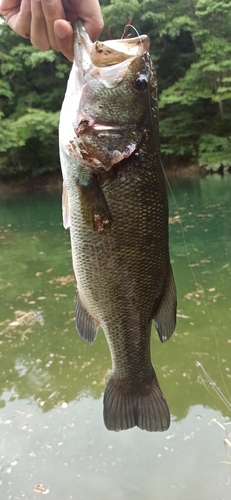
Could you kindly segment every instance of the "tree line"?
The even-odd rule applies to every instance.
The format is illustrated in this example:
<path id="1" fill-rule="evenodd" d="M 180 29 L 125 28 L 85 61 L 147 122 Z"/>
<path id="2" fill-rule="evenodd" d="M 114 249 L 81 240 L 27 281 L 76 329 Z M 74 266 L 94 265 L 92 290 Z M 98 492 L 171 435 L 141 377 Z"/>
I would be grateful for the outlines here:
<path id="1" fill-rule="evenodd" d="M 151 56 L 157 70 L 159 94 L 159 111 L 162 154 L 165 165 L 191 164 L 196 162 L 208 168 L 217 168 L 221 165 L 229 169 L 231 162 L 231 0 L 128 0 L 101 0 L 105 26 L 101 39 L 121 37 L 128 20 L 132 17 L 132 23 L 138 32 L 148 34 L 151 41 Z M 62 54 L 51 51 L 39 52 L 32 46 L 29 41 L 18 36 L 3 22 L 0 26 L 0 177 L 4 178 L 19 173 L 34 175 L 59 169 L 58 136 L 58 128 L 59 114 L 71 65 Z"/>

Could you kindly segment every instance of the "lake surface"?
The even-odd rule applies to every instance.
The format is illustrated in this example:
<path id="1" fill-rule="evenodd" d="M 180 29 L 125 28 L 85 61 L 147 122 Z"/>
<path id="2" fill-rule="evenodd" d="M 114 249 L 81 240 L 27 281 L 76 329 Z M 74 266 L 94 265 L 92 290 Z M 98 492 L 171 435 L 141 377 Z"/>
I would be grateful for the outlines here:
<path id="1" fill-rule="evenodd" d="M 61 194 L 36 194 L 0 200 L 0 464 L 0 499 L 5 500 L 35 500 L 43 493 L 53 500 L 191 500 L 227 500 L 231 498 L 231 411 L 214 390 L 220 389 L 230 404 L 231 400 L 231 176 L 224 177 L 214 176 L 203 179 L 170 181 L 175 200 L 170 193 L 170 249 L 178 293 L 178 321 L 175 335 L 162 346 L 153 327 L 152 358 L 160 384 L 170 407 L 172 421 L 169 431 L 162 433 L 148 433 L 137 428 L 117 433 L 107 431 L 103 422 L 103 393 L 111 366 L 110 354 L 102 330 L 92 346 L 82 341 L 75 331 L 74 316 L 76 287 L 72 269 L 69 234 L 61 225 Z M 196 362 L 201 364 L 216 385 L 209 384 L 201 367 Z"/>

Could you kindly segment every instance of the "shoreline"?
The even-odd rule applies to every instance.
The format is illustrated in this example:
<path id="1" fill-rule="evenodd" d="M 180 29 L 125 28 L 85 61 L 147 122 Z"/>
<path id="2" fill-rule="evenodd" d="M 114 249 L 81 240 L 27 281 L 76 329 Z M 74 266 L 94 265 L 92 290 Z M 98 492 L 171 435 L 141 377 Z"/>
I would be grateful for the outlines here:
<path id="1" fill-rule="evenodd" d="M 0 201 L 12 195 L 19 195 L 31 193 L 53 192 L 57 191 L 62 192 L 62 179 L 61 170 L 50 173 L 46 173 L 33 177 L 28 178 L 26 175 L 16 176 L 12 178 L 3 180 L 0 179 Z"/>
<path id="2" fill-rule="evenodd" d="M 0 180 L 0 199 L 4 199 L 12 195 L 19 195 L 37 192 L 62 192 L 62 177 L 61 170 L 56 172 L 42 174 L 35 177 L 29 177 L 25 175 L 18 175 L 12 178 L 4 180 Z M 170 179 L 175 178 L 203 178 L 210 173 L 204 168 L 196 164 L 192 165 L 188 166 L 183 165 L 179 166 L 164 167 L 166 177 Z"/>

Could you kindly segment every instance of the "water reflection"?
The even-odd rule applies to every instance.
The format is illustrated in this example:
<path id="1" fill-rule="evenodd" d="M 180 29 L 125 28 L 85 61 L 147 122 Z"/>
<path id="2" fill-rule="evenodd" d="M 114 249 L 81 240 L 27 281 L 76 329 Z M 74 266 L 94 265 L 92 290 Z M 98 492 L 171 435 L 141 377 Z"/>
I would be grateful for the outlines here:
<path id="1" fill-rule="evenodd" d="M 15 402 L 7 420 L 2 422 L 5 438 L 1 448 L 2 467 L 0 473 L 0 485 L 4 500 L 10 498 L 10 494 L 14 493 L 13 498 L 25 498 L 35 500 L 40 486 L 54 500 L 72 499 L 95 500 L 106 500 L 109 494 L 112 500 L 137 500 L 141 498 L 148 500 L 169 498 L 173 500 L 192 500 L 196 498 L 206 500 L 220 498 L 226 500 L 230 499 L 230 475 L 228 467 L 221 463 L 229 460 L 223 441 L 226 433 L 222 426 L 226 423 L 219 414 L 219 422 L 214 420 L 214 412 L 199 405 L 191 408 L 188 419 L 184 419 L 179 423 L 173 423 L 170 431 L 166 433 L 147 433 L 136 428 L 120 433 L 108 432 L 103 426 L 101 409 L 102 401 L 86 398 L 79 404 L 73 402 L 66 408 L 60 407 L 44 414 L 42 419 L 33 404 L 22 407 L 19 402 Z"/>
<path id="2" fill-rule="evenodd" d="M 110 356 L 102 331 L 92 347 L 78 339 L 73 322 L 75 286 L 71 262 L 69 235 L 61 226 L 60 195 L 16 198 L 1 204 L 1 252 L 0 257 L 1 279 L 1 331 L 1 392 L 14 390 L 16 398 L 34 397 L 46 412 L 61 400 L 73 400 L 84 393 L 89 393 L 98 399 L 103 392 L 110 365 Z M 176 332 L 170 342 L 161 345 L 153 328 L 152 351 L 153 361 L 174 417 L 178 420 L 186 416 L 190 406 L 201 403 L 220 408 L 225 415 L 226 411 L 210 391 L 205 391 L 194 362 L 198 359 L 224 391 L 224 380 L 229 386 L 231 377 L 230 362 L 231 339 L 230 330 L 231 310 L 230 306 L 231 246 L 229 213 L 231 201 L 231 178 L 219 179 L 183 180 L 172 185 L 178 208 L 174 207 L 174 200 L 170 197 L 170 231 L 171 253 L 178 292 L 178 323 Z"/>
<path id="3" fill-rule="evenodd" d="M 227 468 L 217 468 L 218 461 L 230 462 L 223 444 L 225 432 L 214 420 L 226 425 L 231 413 L 209 386 L 195 363 L 199 360 L 230 401 L 231 373 L 231 236 L 230 208 L 231 204 L 231 177 L 217 177 L 200 180 L 182 180 L 170 183 L 179 209 L 170 194 L 170 238 L 171 254 L 178 292 L 178 322 L 176 332 L 170 341 L 162 346 L 154 329 L 152 337 L 152 360 L 172 414 L 172 424 L 168 433 L 151 435 L 136 429 L 118 434 L 110 433 L 104 429 L 102 414 L 102 396 L 111 364 L 110 354 L 102 330 L 91 347 L 76 335 L 74 321 L 75 297 L 75 282 L 72 269 L 69 235 L 61 226 L 61 195 L 26 196 L 10 199 L 0 204 L 0 333 L 0 430 L 3 436 L 1 454 L 3 461 L 0 482 L 4 487 L 4 498 L 37 498 L 38 491 L 33 489 L 42 476 L 45 488 L 52 484 L 50 494 L 55 500 L 77 498 L 105 500 L 109 495 L 112 500 L 144 498 L 172 499 L 217 498 L 212 495 L 217 485 L 221 483 L 221 498 L 229 499 L 223 487 L 228 480 Z M 65 480 L 51 481 L 49 460 L 61 475 L 65 469 Z M 7 480 L 7 470 L 11 470 L 14 484 L 20 484 L 21 493 L 11 489 Z M 26 470 L 30 471 L 29 489 L 23 483 L 26 479 Z M 67 477 L 71 483 L 65 492 L 61 485 L 67 485 Z M 184 466 L 179 458 L 183 454 L 186 459 Z M 23 466 L 18 464 L 18 456 L 22 456 Z M 139 461 L 142 452 L 142 469 Z M 21 451 L 26 442 L 26 451 Z M 211 480 L 211 469 L 215 475 Z M 166 483 L 166 469 L 169 477 Z"/>

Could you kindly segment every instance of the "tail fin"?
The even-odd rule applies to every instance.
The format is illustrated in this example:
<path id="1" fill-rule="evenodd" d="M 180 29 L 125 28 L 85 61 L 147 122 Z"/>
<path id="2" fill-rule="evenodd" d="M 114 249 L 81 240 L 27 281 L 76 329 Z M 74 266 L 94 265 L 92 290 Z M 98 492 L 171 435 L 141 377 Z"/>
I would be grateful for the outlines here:
<path id="1" fill-rule="evenodd" d="M 170 416 L 167 403 L 160 389 L 156 376 L 154 376 L 151 382 L 145 387 L 139 391 L 135 391 L 129 392 L 124 390 L 114 376 L 112 375 L 108 382 L 104 396 L 104 422 L 107 429 L 116 431 L 129 429 L 135 426 L 147 431 L 164 431 L 168 429 L 170 425 Z"/>

